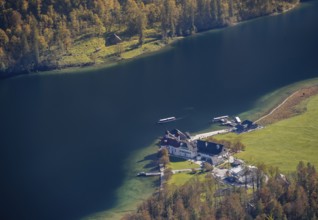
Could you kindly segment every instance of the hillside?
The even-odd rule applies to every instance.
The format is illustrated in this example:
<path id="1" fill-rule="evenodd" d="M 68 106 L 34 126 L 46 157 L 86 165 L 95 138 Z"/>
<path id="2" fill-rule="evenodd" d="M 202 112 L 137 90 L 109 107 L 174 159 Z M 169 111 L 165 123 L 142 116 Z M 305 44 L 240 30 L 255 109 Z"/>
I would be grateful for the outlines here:
<path id="1" fill-rule="evenodd" d="M 284 11 L 298 4 L 300 0 L 268 0 L 264 1 L 250 0 L 144 0 L 96 0 L 92 1 L 86 0 L 50 0 L 46 1 L 40 0 L 29 1 L 25 0 L 10 1 L 6 0 L 0 0 L 0 77 L 25 72 L 62 68 L 70 66 L 79 66 L 110 62 L 133 57 L 145 52 L 159 49 L 175 37 L 188 35 L 202 31 L 231 24 L 256 17 Z"/>
<path id="2" fill-rule="evenodd" d="M 140 205 L 136 211 L 126 215 L 123 219 L 128 220 L 167 219 L 204 219 L 209 220 L 222 219 L 233 219 L 237 220 L 250 219 L 262 220 L 265 219 L 288 219 L 292 220 L 309 219 L 315 219 L 318 214 L 317 208 L 318 176 L 314 167 L 310 163 L 306 164 L 299 162 L 293 176 L 285 177 L 280 175 L 276 168 L 273 172 L 263 171 L 258 172 L 255 186 L 251 189 L 246 189 L 243 187 L 229 187 L 225 189 L 220 183 L 208 174 L 203 180 L 193 179 L 181 186 L 176 188 L 171 188 L 167 187 L 162 191 L 154 195 Z"/>
<path id="3" fill-rule="evenodd" d="M 268 165 L 277 167 L 285 173 L 291 172 L 300 160 L 311 163 L 318 167 L 317 157 L 318 153 L 318 145 L 317 147 L 318 137 L 317 135 L 318 131 L 317 125 L 318 121 L 317 117 L 318 109 L 318 96 L 316 95 L 298 104 L 298 106 L 306 110 L 306 111 L 299 115 L 268 125 L 263 129 L 239 135 L 233 133 L 219 136 L 218 138 L 221 139 L 233 140 L 239 138 L 246 146 L 246 150 L 236 156 L 252 164 L 256 164 L 262 162 Z"/>

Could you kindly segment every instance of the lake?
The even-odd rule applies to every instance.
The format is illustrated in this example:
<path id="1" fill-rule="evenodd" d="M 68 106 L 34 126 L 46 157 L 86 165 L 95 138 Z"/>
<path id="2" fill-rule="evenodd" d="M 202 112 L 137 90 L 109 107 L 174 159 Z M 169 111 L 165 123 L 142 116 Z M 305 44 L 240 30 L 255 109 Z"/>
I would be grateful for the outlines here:
<path id="1" fill-rule="evenodd" d="M 132 205 L 150 195 L 156 184 L 155 179 L 139 180 L 135 176 L 137 170 L 146 168 L 151 158 L 147 158 L 147 153 L 155 153 L 155 140 L 167 130 L 176 127 L 183 131 L 196 132 L 210 128 L 210 119 L 223 114 L 235 115 L 249 110 L 260 97 L 283 86 L 302 80 L 318 76 L 318 1 L 311 1 L 290 12 L 280 15 L 261 18 L 239 24 L 232 27 L 208 32 L 176 42 L 169 50 L 107 68 L 93 70 L 85 69 L 77 74 L 37 74 L 7 79 L 0 81 L 0 119 L 1 219 L 54 219 L 67 220 L 78 219 L 98 212 L 115 210 L 119 212 L 131 209 Z M 175 115 L 180 120 L 164 125 L 156 125 L 157 119 Z"/>

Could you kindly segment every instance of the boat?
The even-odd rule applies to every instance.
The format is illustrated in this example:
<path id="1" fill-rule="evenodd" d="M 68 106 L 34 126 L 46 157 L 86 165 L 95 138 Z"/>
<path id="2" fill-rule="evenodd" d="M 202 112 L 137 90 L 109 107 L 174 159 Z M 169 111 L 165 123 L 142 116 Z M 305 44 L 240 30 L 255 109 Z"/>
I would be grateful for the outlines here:
<path id="1" fill-rule="evenodd" d="M 213 118 L 212 122 L 224 122 L 224 121 L 229 119 L 229 116 L 227 115 L 223 115 L 225 116 L 221 116 Z"/>
<path id="2" fill-rule="evenodd" d="M 169 118 L 164 118 L 159 120 L 158 123 L 164 123 L 171 122 L 176 120 L 176 117 L 167 117 Z"/>

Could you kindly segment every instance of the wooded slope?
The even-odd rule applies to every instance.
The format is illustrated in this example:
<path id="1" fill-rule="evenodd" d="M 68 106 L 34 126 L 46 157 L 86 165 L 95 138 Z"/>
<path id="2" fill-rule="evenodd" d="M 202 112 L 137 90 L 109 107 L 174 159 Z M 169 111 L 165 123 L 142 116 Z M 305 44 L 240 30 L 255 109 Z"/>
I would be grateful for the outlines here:
<path id="1" fill-rule="evenodd" d="M 188 35 L 196 32 L 226 25 L 255 17 L 282 11 L 297 4 L 300 0 L 44 0 L 0 0 L 0 74 L 11 72 L 13 73 L 57 67 L 56 62 L 62 54 L 66 54 L 75 41 L 98 36 L 104 36 L 106 46 L 111 44 L 110 37 L 114 33 L 119 34 L 124 41 L 133 36 L 137 36 L 141 45 L 144 41 L 146 29 L 155 29 L 156 37 L 165 40 L 180 35 Z"/>

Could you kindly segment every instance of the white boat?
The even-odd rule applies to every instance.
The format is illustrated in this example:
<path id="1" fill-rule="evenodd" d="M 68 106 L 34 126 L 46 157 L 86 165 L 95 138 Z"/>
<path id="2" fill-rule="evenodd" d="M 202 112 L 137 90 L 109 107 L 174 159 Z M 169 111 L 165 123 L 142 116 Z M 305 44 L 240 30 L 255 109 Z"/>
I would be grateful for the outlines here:
<path id="1" fill-rule="evenodd" d="M 158 123 L 165 123 L 174 121 L 177 119 L 174 117 L 167 117 L 169 118 L 164 118 L 159 120 Z"/>
<path id="2" fill-rule="evenodd" d="M 221 116 L 213 118 L 212 122 L 224 122 L 224 121 L 229 119 L 229 116 L 227 115 L 223 115 L 225 116 Z"/>

